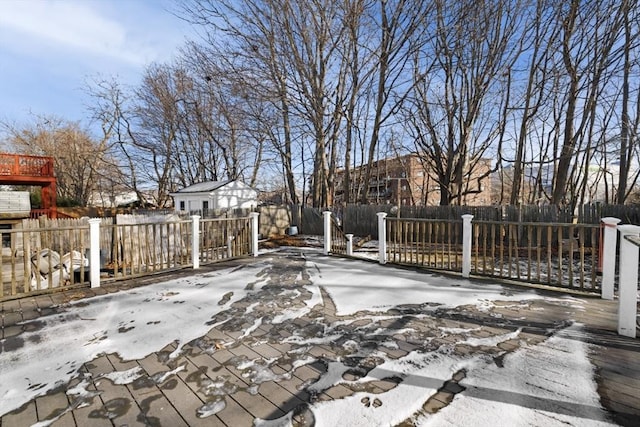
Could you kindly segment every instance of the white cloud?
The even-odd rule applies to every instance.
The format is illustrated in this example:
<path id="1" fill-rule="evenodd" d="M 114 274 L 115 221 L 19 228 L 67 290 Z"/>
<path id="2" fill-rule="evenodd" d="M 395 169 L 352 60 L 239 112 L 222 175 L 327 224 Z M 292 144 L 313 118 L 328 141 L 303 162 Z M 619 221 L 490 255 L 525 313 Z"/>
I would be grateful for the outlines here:
<path id="1" fill-rule="evenodd" d="M 170 61 L 188 36 L 195 36 L 195 31 L 186 23 L 167 11 L 179 7 L 171 0 L 0 0 L 0 94 L 0 120 L 19 122 L 30 120 L 32 114 L 54 114 L 73 120 L 83 120 L 87 118 L 86 104 L 91 102 L 83 90 L 91 76 L 113 76 L 126 85 L 138 85 L 144 67 L 153 62 Z"/>
<path id="2" fill-rule="evenodd" d="M 2 43 L 26 55 L 59 54 L 79 56 L 88 60 L 98 58 L 113 60 L 136 67 L 142 66 L 165 55 L 166 50 L 162 46 L 170 34 L 166 34 L 166 27 L 155 28 L 164 17 L 153 14 L 171 16 L 160 8 L 145 7 L 146 3 L 122 2 L 117 3 L 86 1 L 36 1 L 2 1 L 0 17 L 0 29 L 5 36 Z M 155 40 L 145 35 L 145 27 L 155 31 L 154 36 L 163 40 Z M 132 12 L 140 15 L 133 17 Z"/>

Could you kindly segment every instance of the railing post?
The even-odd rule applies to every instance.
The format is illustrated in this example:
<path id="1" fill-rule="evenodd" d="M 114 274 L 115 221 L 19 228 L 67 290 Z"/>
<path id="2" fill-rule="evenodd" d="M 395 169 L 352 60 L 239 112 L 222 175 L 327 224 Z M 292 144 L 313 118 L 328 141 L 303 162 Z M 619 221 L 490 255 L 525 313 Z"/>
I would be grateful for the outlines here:
<path id="1" fill-rule="evenodd" d="M 192 215 L 192 261 L 193 269 L 198 269 L 200 266 L 200 252 L 199 248 L 200 238 L 200 215 Z"/>
<path id="2" fill-rule="evenodd" d="M 331 251 L 331 211 L 323 211 L 324 229 L 324 252 L 323 250 L 324 255 L 328 255 Z"/>
<path id="3" fill-rule="evenodd" d="M 100 287 L 100 225 L 101 219 L 97 218 L 88 219 L 90 230 L 90 255 L 89 253 L 90 282 L 91 288 L 95 288 Z"/>
<path id="4" fill-rule="evenodd" d="M 472 237 L 472 224 L 471 222 L 474 216 L 470 214 L 462 215 L 463 223 L 463 242 L 462 265 L 462 276 L 465 278 L 469 278 L 471 269 L 471 259 Z"/>
<path id="5" fill-rule="evenodd" d="M 253 256 L 256 257 L 258 256 L 258 249 L 259 243 L 258 245 L 259 225 L 259 212 L 251 212 L 250 214 L 252 226 L 251 227 L 252 243 L 251 245 Z"/>
<path id="6" fill-rule="evenodd" d="M 387 213 L 383 212 L 377 213 L 378 221 L 378 230 L 379 252 L 379 264 L 386 264 L 387 260 L 386 259 L 386 219 Z"/>
<path id="7" fill-rule="evenodd" d="M 636 337 L 637 296 L 638 284 L 638 274 L 639 248 L 633 243 L 624 238 L 627 236 L 640 236 L 640 226 L 626 224 L 618 226 L 620 234 L 619 283 L 618 327 L 618 334 L 634 338 Z"/>
<path id="8" fill-rule="evenodd" d="M 345 237 L 347 241 L 346 242 L 346 255 L 349 256 L 353 256 L 353 234 L 346 234 Z"/>
<path id="9" fill-rule="evenodd" d="M 621 220 L 617 218 L 610 217 L 606 217 L 601 219 L 604 228 L 601 258 L 602 256 L 602 278 L 601 299 L 612 300 L 614 299 L 614 284 L 616 264 L 617 230 L 617 225 Z"/>

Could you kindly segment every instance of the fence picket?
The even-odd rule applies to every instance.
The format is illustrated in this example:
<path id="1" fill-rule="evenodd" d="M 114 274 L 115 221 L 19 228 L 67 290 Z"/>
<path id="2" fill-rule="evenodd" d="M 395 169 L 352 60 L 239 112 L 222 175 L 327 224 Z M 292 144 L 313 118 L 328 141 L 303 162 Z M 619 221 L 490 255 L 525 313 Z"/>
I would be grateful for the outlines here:
<path id="1" fill-rule="evenodd" d="M 562 224 L 491 221 L 473 221 L 471 233 L 471 271 L 479 275 L 544 284 L 551 286 L 595 292 L 599 292 L 601 285 L 597 272 L 598 264 L 598 226 L 592 225 L 568 223 Z M 387 262 L 422 266 L 427 268 L 459 271 L 463 268 L 462 259 L 462 221 L 394 218 L 386 217 L 387 241 Z"/>
<path id="2" fill-rule="evenodd" d="M 1 231 L 3 236 L 8 236 L 11 256 L 0 257 L 0 300 L 23 297 L 38 292 L 46 292 L 72 288 L 78 286 L 89 287 L 87 274 L 91 266 L 85 266 L 85 256 L 90 245 L 88 219 L 61 219 L 53 220 L 42 218 L 37 220 L 24 220 L 19 228 Z M 155 216 L 123 215 L 115 219 L 102 219 L 99 229 L 100 265 L 95 267 L 109 274 L 112 280 L 131 278 L 160 271 L 190 266 L 191 260 L 191 221 L 180 220 L 176 215 Z M 220 246 L 202 245 L 201 257 L 206 261 L 212 262 L 235 256 L 249 255 L 251 248 L 251 218 L 201 220 L 201 238 L 204 243 L 209 239 L 207 225 L 214 230 L 210 233 L 215 237 L 224 236 L 222 244 L 224 251 L 220 251 Z M 51 262 L 43 263 L 42 272 L 33 264 L 47 255 Z M 70 271 L 63 271 L 63 264 L 57 257 L 68 262 Z M 226 252 L 230 241 L 231 253 Z"/>

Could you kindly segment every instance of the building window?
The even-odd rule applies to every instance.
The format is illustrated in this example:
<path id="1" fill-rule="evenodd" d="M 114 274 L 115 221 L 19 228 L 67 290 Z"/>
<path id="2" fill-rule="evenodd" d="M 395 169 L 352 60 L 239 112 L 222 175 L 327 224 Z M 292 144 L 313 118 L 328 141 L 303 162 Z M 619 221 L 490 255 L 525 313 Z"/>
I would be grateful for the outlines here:
<path id="1" fill-rule="evenodd" d="M 179 209 L 180 211 L 184 211 L 185 209 L 185 201 L 180 201 L 179 204 Z"/>
<path id="2" fill-rule="evenodd" d="M 5 248 L 10 248 L 11 246 L 11 238 L 12 234 L 10 233 L 2 233 L 2 247 Z M 0 230 L 11 230 L 13 225 L 9 224 L 0 224 Z"/>
<path id="3" fill-rule="evenodd" d="M 203 214 L 206 214 L 208 212 L 209 206 L 209 202 L 207 201 L 203 201 L 202 207 L 203 211 Z"/>

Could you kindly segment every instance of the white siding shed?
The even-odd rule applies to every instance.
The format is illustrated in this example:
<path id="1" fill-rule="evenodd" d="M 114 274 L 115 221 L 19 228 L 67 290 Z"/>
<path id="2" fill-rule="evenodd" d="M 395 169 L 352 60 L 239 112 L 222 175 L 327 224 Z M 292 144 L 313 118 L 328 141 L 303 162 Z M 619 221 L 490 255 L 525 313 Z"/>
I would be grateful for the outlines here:
<path id="1" fill-rule="evenodd" d="M 257 206 L 258 194 L 259 192 L 241 181 L 233 180 L 231 181 L 211 181 L 195 184 L 170 194 L 174 199 L 175 210 L 179 212 L 192 212 L 196 211 L 205 212 L 211 210 L 219 210 L 240 208 L 247 209 L 252 209 Z"/>

